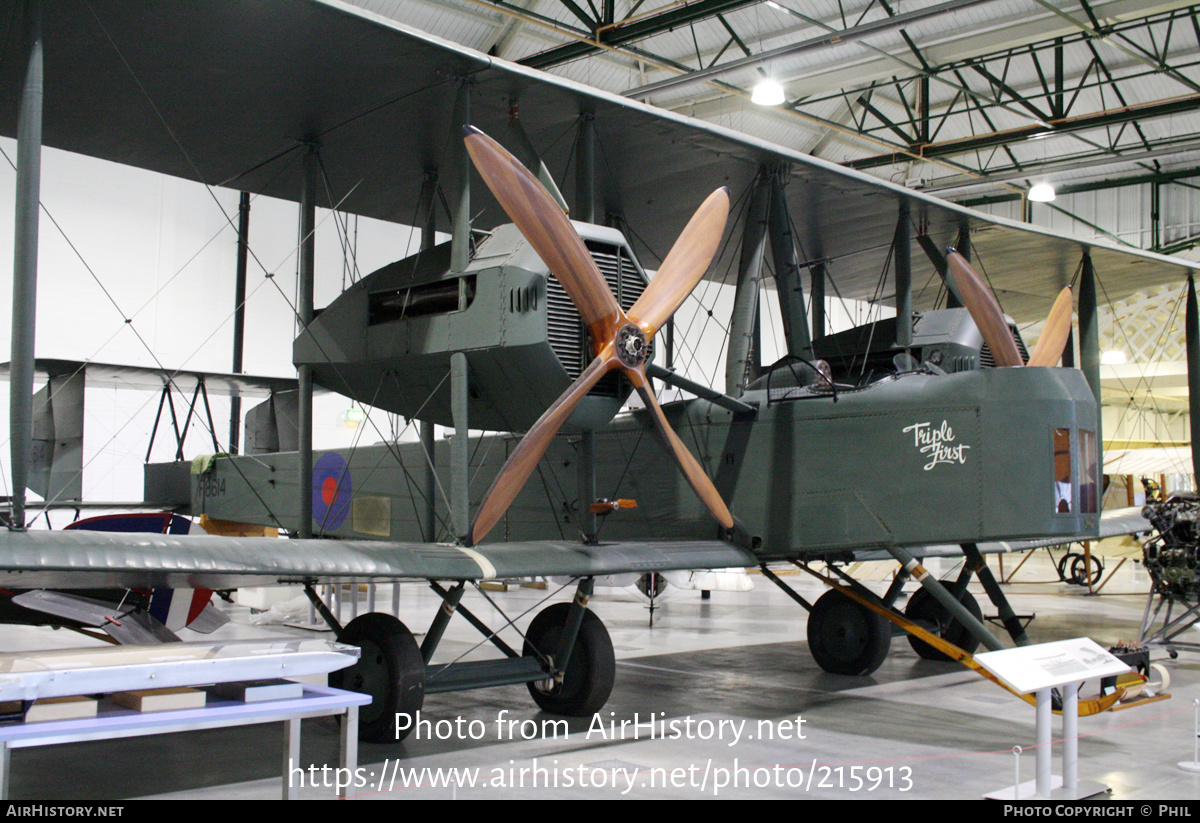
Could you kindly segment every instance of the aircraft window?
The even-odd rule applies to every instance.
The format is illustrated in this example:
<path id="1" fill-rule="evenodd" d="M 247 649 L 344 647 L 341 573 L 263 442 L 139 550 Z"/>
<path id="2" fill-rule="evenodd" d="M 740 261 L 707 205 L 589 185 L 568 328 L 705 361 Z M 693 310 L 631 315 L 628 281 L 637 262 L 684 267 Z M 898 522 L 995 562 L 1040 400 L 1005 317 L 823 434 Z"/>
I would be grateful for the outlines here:
<path id="1" fill-rule="evenodd" d="M 458 282 L 460 287 L 459 298 L 459 310 L 465 310 L 472 304 L 476 293 L 476 275 L 471 275 L 460 278 Z"/>
<path id="2" fill-rule="evenodd" d="M 1097 468 L 1098 456 L 1095 432 L 1080 430 L 1079 434 L 1080 438 L 1081 479 L 1080 484 L 1080 512 L 1087 514 L 1093 514 L 1099 512 L 1099 498 L 1097 482 Z"/>
<path id="3" fill-rule="evenodd" d="M 414 317 L 441 314 L 464 310 L 470 306 L 474 299 L 476 290 L 476 275 L 471 275 L 450 280 L 442 280 L 413 287 L 374 293 L 369 296 L 369 326 Z"/>
<path id="4" fill-rule="evenodd" d="M 1054 509 L 1056 513 L 1072 513 L 1073 495 L 1071 467 L 1070 429 L 1062 428 L 1055 428 L 1053 434 L 1053 457 L 1055 484 L 1054 503 Z"/>

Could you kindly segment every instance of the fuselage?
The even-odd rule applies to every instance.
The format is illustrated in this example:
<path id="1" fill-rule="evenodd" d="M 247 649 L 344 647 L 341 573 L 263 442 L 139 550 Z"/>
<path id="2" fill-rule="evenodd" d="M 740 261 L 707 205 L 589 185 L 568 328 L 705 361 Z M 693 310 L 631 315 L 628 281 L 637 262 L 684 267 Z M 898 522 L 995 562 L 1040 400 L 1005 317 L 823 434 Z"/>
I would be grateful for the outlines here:
<path id="1" fill-rule="evenodd" d="M 699 398 L 664 406 L 673 427 L 713 479 L 737 521 L 732 538 L 765 558 L 821 556 L 867 547 L 970 542 L 1095 533 L 1098 517 L 1095 402 L 1080 372 L 1069 369 L 978 369 L 954 374 L 906 372 L 858 389 L 837 392 L 763 387 L 741 397 L 757 411 L 739 415 Z M 638 505 L 600 518 L 598 539 L 717 538 L 719 529 L 657 441 L 644 413 L 634 410 L 593 431 L 597 497 L 634 499 Z M 420 489 L 426 459 L 418 443 L 403 443 L 316 454 L 313 497 L 315 533 L 331 536 L 421 541 L 424 502 Z M 295 452 L 247 457 L 218 456 L 209 472 L 192 478 L 191 512 L 221 519 L 297 528 L 298 494 Z M 483 542 L 573 538 L 580 534 L 579 512 L 591 502 L 579 500 L 580 435 L 560 434 L 506 516 Z M 471 441 L 470 498 L 476 505 L 515 444 L 516 435 L 490 435 Z M 450 489 L 449 442 L 441 440 L 434 451 L 439 490 Z M 455 539 L 445 498 L 440 491 L 435 506 L 439 541 Z"/>
<path id="2" fill-rule="evenodd" d="M 885 320 L 823 338 L 810 354 L 825 361 L 819 368 L 795 352 L 753 378 L 740 393 L 740 411 L 699 398 L 665 404 L 669 423 L 706 471 L 736 520 L 732 533 L 719 528 L 661 444 L 644 410 L 617 414 L 631 387 L 615 375 L 595 387 L 567 423 L 505 515 L 482 542 L 577 538 L 592 498 L 633 499 L 638 504 L 600 517 L 595 534 L 600 541 L 676 538 L 731 540 L 768 558 L 828 555 L 868 547 L 1094 534 L 1098 513 L 1097 410 L 1081 372 L 1054 368 L 988 368 L 987 348 L 965 309 L 916 314 L 909 341 L 896 343 L 896 320 Z M 373 272 L 342 294 L 297 339 L 293 355 L 325 386 L 405 417 L 456 426 L 449 362 L 461 356 L 467 376 L 460 411 L 468 428 L 524 431 L 569 386 L 591 359 L 589 337 L 566 293 L 514 226 L 501 226 L 480 248 L 464 271 L 450 271 L 448 246 L 431 249 Z M 451 524 L 451 444 L 443 439 L 428 458 L 418 443 L 398 443 L 315 454 L 313 479 L 296 477 L 297 453 L 218 456 L 205 473 L 192 476 L 190 500 L 162 500 L 148 482 L 146 499 L 188 504 L 194 514 L 297 531 L 301 494 L 312 496 L 315 534 L 352 538 L 452 541 L 466 533 L 465 524 Z M 607 284 L 624 309 L 632 305 L 649 282 L 622 235 L 610 228 L 575 223 Z M 477 507 L 520 435 L 495 433 L 469 443 L 468 498 Z M 432 530 L 429 525 L 427 464 L 436 466 Z M 590 465 L 580 444 L 584 430 L 592 434 Z"/>

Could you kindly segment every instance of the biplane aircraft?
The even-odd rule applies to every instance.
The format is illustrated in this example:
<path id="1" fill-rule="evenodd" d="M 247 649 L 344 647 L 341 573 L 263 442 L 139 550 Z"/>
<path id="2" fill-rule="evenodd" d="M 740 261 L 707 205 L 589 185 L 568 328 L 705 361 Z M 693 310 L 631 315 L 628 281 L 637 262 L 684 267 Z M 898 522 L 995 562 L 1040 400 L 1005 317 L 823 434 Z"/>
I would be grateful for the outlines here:
<path id="1" fill-rule="evenodd" d="M 775 145 L 487 56 L 329 0 L 150 2 L 6 2 L 16 33 L 0 74 L 0 132 L 20 141 L 14 314 L 33 315 L 38 147 L 42 144 L 203 182 L 300 202 L 302 231 L 297 450 L 148 466 L 146 502 L 219 521 L 283 527 L 294 539 L 26 530 L 22 493 L 14 502 L 12 527 L 0 535 L 0 582 L 10 589 L 220 589 L 277 582 L 313 587 L 320 582 L 425 579 L 445 600 L 420 643 L 395 617 L 368 613 L 343 626 L 325 610 L 340 639 L 365 649 L 339 682 L 376 698 L 359 725 L 366 739 L 392 739 L 396 713 L 419 710 L 425 693 L 525 682 L 544 711 L 586 715 L 602 707 L 613 685 L 613 649 L 601 621 L 585 607 L 596 575 L 755 566 L 809 610 L 808 641 L 819 666 L 843 674 L 870 673 L 887 655 L 893 621 L 916 633 L 920 653 L 962 658 L 979 643 L 998 649 L 965 585 L 977 573 L 1016 642 L 1028 642 L 980 555 L 998 541 L 1067 541 L 1101 531 L 1095 273 L 1111 298 L 1189 274 L 1189 263 L 992 218 Z M 520 651 L 497 639 L 502 658 L 444 666 L 431 661 L 454 610 L 493 636 L 459 601 L 471 581 L 534 575 L 577 577 L 575 601 L 550 606 L 532 621 Z M 318 205 L 390 220 L 415 212 L 428 241 L 420 252 L 362 278 L 320 313 L 312 306 L 312 217 Z M 736 256 L 736 291 L 723 388 L 703 387 L 672 370 L 671 316 L 721 254 Z M 313 384 L 424 423 L 422 442 L 314 453 L 310 443 Z M 847 578 L 810 605 L 773 574 L 770 563 L 836 563 L 880 551 L 903 567 L 883 597 Z M 13 486 L 25 487 L 33 374 L 32 329 L 13 320 Z M 842 296 L 869 297 L 882 277 L 889 283 L 897 316 L 827 336 L 824 291 L 833 280 Z M 775 288 L 788 353 L 775 364 L 761 364 L 757 319 L 765 287 Z M 931 544 L 951 545 L 968 560 L 960 578 L 943 586 L 918 561 Z M 1058 366 L 1073 316 L 1070 284 L 1078 270 L 1082 371 Z M 1038 349 L 1028 356 L 1013 321 L 1050 315 Z M 448 200 L 450 242 L 433 243 L 439 194 Z M 910 574 L 923 586 L 902 615 L 895 605 Z M 660 406 L 656 381 L 694 396 Z M 984 264 L 1008 317 L 972 270 Z M 570 167 L 575 173 L 560 188 L 548 170 Z M 452 427 L 452 436 L 434 443 L 432 424 Z M 913 289 L 933 277 L 941 289 Z M 641 407 L 621 412 L 634 392 Z"/>

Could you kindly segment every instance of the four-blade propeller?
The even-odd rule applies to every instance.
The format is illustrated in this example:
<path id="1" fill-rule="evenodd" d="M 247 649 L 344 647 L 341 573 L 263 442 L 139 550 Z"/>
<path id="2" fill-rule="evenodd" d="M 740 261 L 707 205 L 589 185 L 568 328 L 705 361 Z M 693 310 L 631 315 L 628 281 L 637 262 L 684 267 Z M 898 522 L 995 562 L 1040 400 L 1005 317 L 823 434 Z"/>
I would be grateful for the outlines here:
<path id="1" fill-rule="evenodd" d="M 1054 366 L 1062 356 L 1069 334 L 1073 301 L 1071 289 L 1067 286 L 1061 290 L 1051 310 L 1033 353 L 1026 364 L 1023 359 L 996 299 L 985 283 L 971 268 L 962 255 L 953 249 L 947 249 L 946 260 L 964 303 L 991 352 L 998 367 L 1035 366 Z"/>
<path id="2" fill-rule="evenodd" d="M 725 528 L 733 527 L 733 518 L 709 476 L 671 428 L 649 385 L 645 370 L 650 341 L 691 292 L 710 264 L 723 234 L 729 207 L 728 189 L 721 188 L 711 194 L 692 217 L 651 282 L 627 314 L 622 310 L 576 231 L 553 199 L 527 169 L 500 145 L 473 127 L 466 127 L 463 135 L 472 161 L 497 200 L 566 291 L 579 312 L 593 342 L 595 358 L 557 401 L 550 406 L 521 440 L 489 488 L 471 526 L 468 542 L 473 545 L 482 539 L 503 516 L 532 473 L 554 437 L 579 402 L 604 375 L 617 369 L 628 379 L 643 400 L 653 422 L 669 446 L 671 453 L 699 498 Z"/>

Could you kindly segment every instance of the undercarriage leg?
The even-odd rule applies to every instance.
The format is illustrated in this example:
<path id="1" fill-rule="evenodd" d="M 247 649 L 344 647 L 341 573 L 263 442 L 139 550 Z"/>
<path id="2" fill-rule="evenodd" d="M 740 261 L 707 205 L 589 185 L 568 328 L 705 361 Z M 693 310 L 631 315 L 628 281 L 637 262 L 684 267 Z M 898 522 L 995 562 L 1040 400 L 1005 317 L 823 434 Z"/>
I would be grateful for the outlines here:
<path id="1" fill-rule="evenodd" d="M 588 614 L 587 604 L 592 594 L 594 582 L 593 578 L 589 577 L 580 580 L 577 587 L 577 591 L 568 611 L 556 655 L 555 659 L 560 670 L 565 670 L 569 664 L 571 655 L 574 648 L 576 639 L 586 614 Z"/>
<path id="2" fill-rule="evenodd" d="M 463 595 L 465 588 L 465 581 L 460 581 L 455 587 L 445 593 L 439 592 L 443 598 L 443 603 L 426 633 L 424 640 L 421 645 L 421 652 L 426 665 L 430 662 L 435 651 Z"/>
<path id="3" fill-rule="evenodd" d="M 1025 632 L 1023 624 L 1013 611 L 1006 597 L 976 545 L 972 543 L 963 543 L 962 547 L 968 566 L 973 567 L 977 576 L 989 598 L 998 610 L 999 616 L 1005 628 L 1015 643 L 1020 646 L 1030 645 L 1030 641 Z"/>
<path id="4" fill-rule="evenodd" d="M 778 587 L 789 597 L 802 606 L 806 611 L 811 612 L 814 606 L 797 593 L 769 569 L 765 563 L 759 566 L 764 576 Z"/>
<path id="5" fill-rule="evenodd" d="M 933 598 L 965 629 L 991 651 L 1001 650 L 1004 646 L 996 639 L 982 622 L 974 615 L 944 586 L 919 563 L 909 552 L 898 546 L 888 546 L 887 550 L 910 574 L 916 578 L 926 592 Z"/>
<path id="6" fill-rule="evenodd" d="M 526 633 L 524 654 L 540 659 L 550 677 L 528 682 L 529 690 L 536 704 L 545 711 L 568 716 L 586 716 L 599 710 L 607 700 L 615 679 L 615 656 L 610 638 L 600 619 L 586 606 L 594 584 L 591 577 L 580 581 L 574 602 L 554 604 L 537 615 Z"/>
<path id="7" fill-rule="evenodd" d="M 457 612 L 482 634 L 490 642 L 507 657 L 512 658 L 521 656 L 500 637 L 497 632 L 492 630 L 481 620 L 464 607 L 457 605 Z M 449 602 L 453 592 L 444 588 L 435 581 L 429 581 L 430 587 L 442 597 L 444 601 Z M 460 591 L 458 598 L 453 598 L 456 605 L 461 595 Z M 440 618 L 440 613 L 439 618 L 435 618 L 434 626 Z"/>
<path id="8" fill-rule="evenodd" d="M 306 583 L 304 587 L 304 593 L 308 598 L 313 607 L 334 632 L 336 636 L 342 634 L 342 625 L 315 591 L 311 583 Z"/>
<path id="9" fill-rule="evenodd" d="M 883 603 L 892 608 L 902 591 L 904 585 L 910 576 L 907 570 L 900 568 L 883 597 Z"/>

